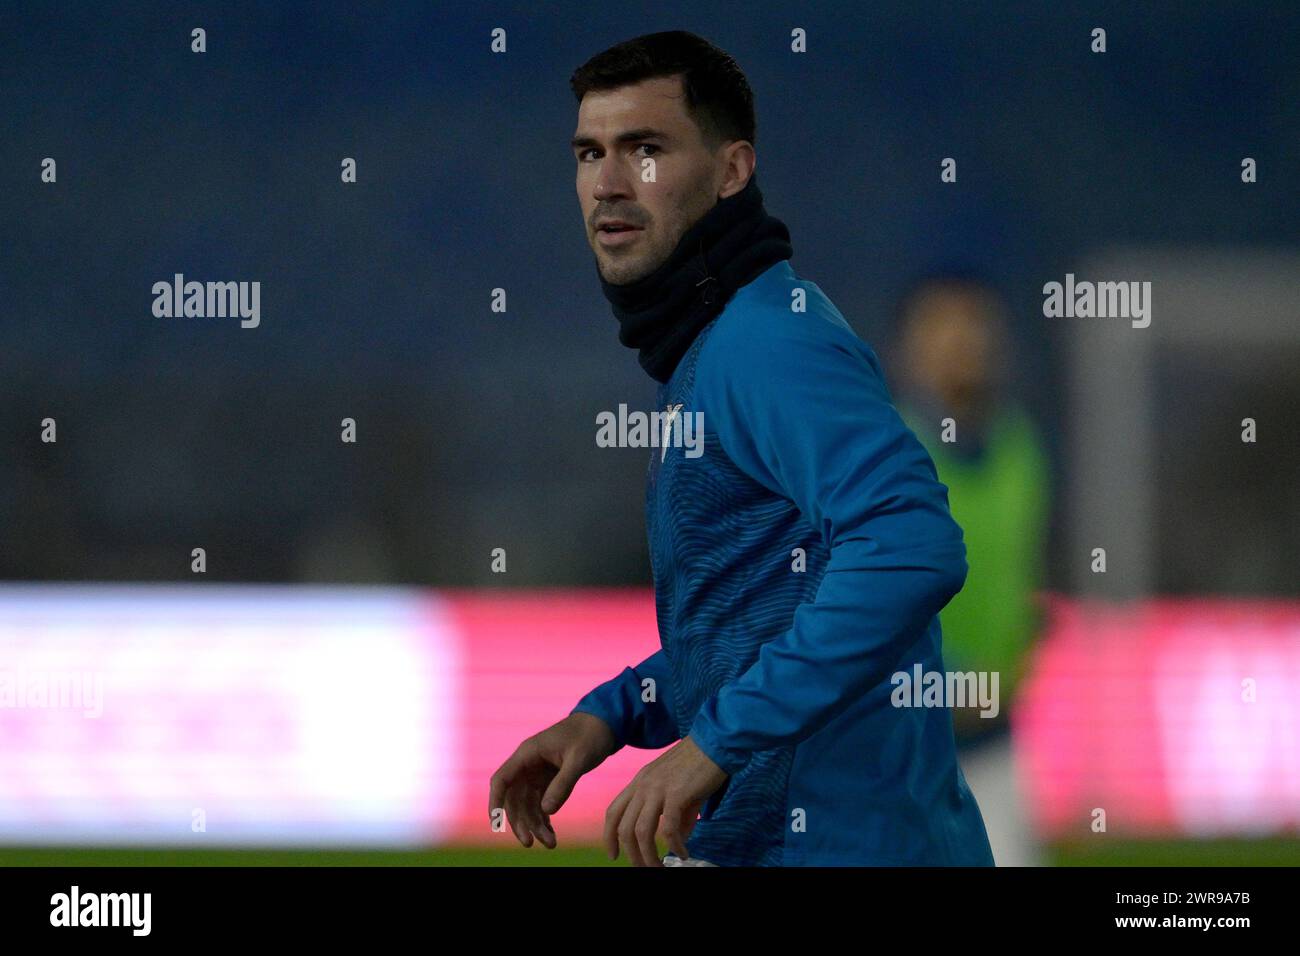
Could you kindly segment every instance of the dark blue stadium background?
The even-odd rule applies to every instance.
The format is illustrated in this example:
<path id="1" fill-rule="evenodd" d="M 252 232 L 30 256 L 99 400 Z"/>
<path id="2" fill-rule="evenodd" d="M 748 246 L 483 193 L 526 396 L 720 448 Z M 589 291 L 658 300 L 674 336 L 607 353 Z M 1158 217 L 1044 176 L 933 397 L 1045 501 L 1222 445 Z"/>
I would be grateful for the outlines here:
<path id="1" fill-rule="evenodd" d="M 577 116 L 567 77 L 590 55 L 638 33 L 684 27 L 733 52 L 757 92 L 759 176 L 770 210 L 791 226 L 796 271 L 819 284 L 888 363 L 893 299 L 915 272 L 949 261 L 986 271 L 1006 288 L 1015 312 L 1016 394 L 1031 406 L 1058 451 L 1063 427 L 1058 328 L 1041 318 L 1041 287 L 1091 250 L 1118 242 L 1266 246 L 1295 243 L 1300 201 L 1294 174 L 1300 149 L 1300 15 L 1277 4 L 663 3 L 650 4 L 200 3 L 4 5 L 0 20 L 0 579 L 167 580 L 188 578 L 190 548 L 207 547 L 210 579 L 258 581 L 385 581 L 447 585 L 492 585 L 488 551 L 507 548 L 510 585 L 642 583 L 649 579 L 641 511 L 644 452 L 595 448 L 595 413 L 653 401 L 653 385 L 621 345 L 582 231 L 568 143 Z M 235 319 L 154 318 L 151 286 L 179 271 L 189 279 L 261 282 L 261 327 L 244 331 Z M 1243 189 L 1238 171 L 1243 155 L 1259 160 L 1260 183 Z M 58 451 L 37 441 L 42 418 L 58 420 Z M 958 158 L 959 184 L 939 184 L 939 161 Z M 1089 53 L 1089 30 L 1107 29 L 1109 53 Z M 793 27 L 808 30 L 809 54 L 788 51 Z M 357 419 L 359 443 L 339 442 L 341 418 Z M 58 185 L 38 181 L 44 157 L 58 160 Z M 342 158 L 357 159 L 359 183 L 340 183 Z M 190 53 L 190 29 L 207 30 L 207 53 Z M 508 314 L 489 310 L 495 287 L 508 290 Z M 490 52 L 495 27 L 507 30 L 508 53 Z M 1062 577 L 1058 540 L 1047 584 Z"/>

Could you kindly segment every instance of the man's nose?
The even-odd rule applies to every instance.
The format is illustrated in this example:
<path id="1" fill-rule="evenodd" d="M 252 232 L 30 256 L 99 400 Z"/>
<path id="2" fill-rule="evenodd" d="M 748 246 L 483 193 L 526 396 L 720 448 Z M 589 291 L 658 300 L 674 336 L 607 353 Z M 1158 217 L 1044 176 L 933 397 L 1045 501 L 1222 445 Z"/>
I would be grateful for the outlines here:
<path id="1" fill-rule="evenodd" d="M 614 198 L 630 198 L 632 195 L 630 178 L 620 164 L 606 160 L 602 162 L 599 174 L 596 180 L 592 196 L 599 202 L 604 202 Z"/>

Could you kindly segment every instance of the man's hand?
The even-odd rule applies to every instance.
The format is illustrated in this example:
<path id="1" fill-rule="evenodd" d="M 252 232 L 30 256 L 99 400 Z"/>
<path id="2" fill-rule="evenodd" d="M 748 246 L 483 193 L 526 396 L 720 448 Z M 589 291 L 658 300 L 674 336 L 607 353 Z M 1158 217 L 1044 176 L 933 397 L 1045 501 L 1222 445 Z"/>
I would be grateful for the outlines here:
<path id="1" fill-rule="evenodd" d="M 523 846 L 530 848 L 535 837 L 551 850 L 556 847 L 556 838 L 550 823 L 550 814 L 557 812 L 567 799 L 581 776 L 597 766 L 618 749 L 613 732 L 603 719 L 578 711 L 522 743 L 492 777 L 490 784 L 489 817 L 495 825 L 496 811 L 503 809 L 513 831 Z"/>
<path id="2" fill-rule="evenodd" d="M 672 852 L 682 859 L 688 858 L 685 843 L 696 822 L 698 814 L 705 801 L 727 780 L 727 774 L 698 748 L 688 736 L 640 770 L 630 783 L 611 804 L 606 814 L 604 841 L 610 860 L 617 859 L 620 843 L 626 848 L 628 857 L 634 866 L 662 866 L 655 843 L 656 832 L 660 832 Z"/>

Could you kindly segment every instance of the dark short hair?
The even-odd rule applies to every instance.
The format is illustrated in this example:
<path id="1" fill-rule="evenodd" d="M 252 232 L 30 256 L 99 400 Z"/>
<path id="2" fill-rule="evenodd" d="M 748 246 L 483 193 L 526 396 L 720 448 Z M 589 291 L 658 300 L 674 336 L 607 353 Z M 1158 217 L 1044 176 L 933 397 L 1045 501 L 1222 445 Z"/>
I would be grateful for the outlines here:
<path id="1" fill-rule="evenodd" d="M 682 75 L 688 111 L 708 144 L 715 148 L 729 141 L 744 140 L 755 143 L 756 123 L 752 90 L 745 75 L 733 57 L 701 37 L 686 31 L 667 31 L 640 36 L 620 43 L 592 57 L 572 74 L 570 85 L 579 103 L 588 92 L 611 90 L 653 78 Z"/>

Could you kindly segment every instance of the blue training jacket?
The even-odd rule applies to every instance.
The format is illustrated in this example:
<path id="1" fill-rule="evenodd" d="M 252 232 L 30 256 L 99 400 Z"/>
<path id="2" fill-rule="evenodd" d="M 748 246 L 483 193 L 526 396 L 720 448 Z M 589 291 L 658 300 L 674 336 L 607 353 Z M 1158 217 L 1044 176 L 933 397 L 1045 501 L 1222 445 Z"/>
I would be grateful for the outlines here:
<path id="1" fill-rule="evenodd" d="M 878 360 L 816 284 L 799 278 L 784 259 L 738 290 L 718 317 L 701 332 L 659 393 L 660 408 L 702 413 L 703 453 L 690 458 L 681 443 L 651 450 L 646 506 L 661 650 L 587 694 L 574 709 L 605 719 L 621 746 L 666 748 L 686 733 L 730 778 L 706 803 L 686 845 L 690 855 L 721 865 L 993 865 L 981 813 L 956 760 L 951 713 L 946 707 L 892 706 L 895 672 L 943 672 L 939 611 L 962 587 L 968 569 L 963 541 L 931 459 L 893 407 Z M 806 312 L 792 310 L 796 288 L 806 296 Z M 642 700 L 645 679 L 653 679 L 653 701 Z"/>

